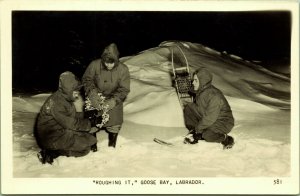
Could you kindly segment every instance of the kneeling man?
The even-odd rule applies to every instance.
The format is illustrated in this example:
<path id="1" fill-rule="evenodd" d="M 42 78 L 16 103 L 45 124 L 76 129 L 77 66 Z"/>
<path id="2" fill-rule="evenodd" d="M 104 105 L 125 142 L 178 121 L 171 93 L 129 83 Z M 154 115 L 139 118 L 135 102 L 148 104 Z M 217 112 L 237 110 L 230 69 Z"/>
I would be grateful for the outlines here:
<path id="1" fill-rule="evenodd" d="M 185 143 L 196 144 L 200 140 L 204 140 L 208 142 L 214 142 L 221 143 L 225 149 L 231 148 L 234 144 L 234 138 L 228 135 L 228 134 L 232 129 L 234 125 L 234 120 L 230 106 L 228 102 L 222 92 L 218 89 L 212 85 L 212 81 L 213 77 L 211 73 L 205 68 L 199 68 L 193 75 L 193 85 L 195 96 L 194 102 L 186 105 L 184 109 L 184 113 L 185 125 L 189 130 L 191 134 L 185 139 Z"/>
<path id="2" fill-rule="evenodd" d="M 52 164 L 53 160 L 54 159 L 61 155 L 66 156 L 72 156 L 77 157 L 87 155 L 91 149 L 91 146 L 97 142 L 96 138 L 91 133 L 97 131 L 97 127 L 91 127 L 91 122 L 87 119 L 83 119 L 83 112 L 77 112 L 74 103 L 80 96 L 79 91 L 81 87 L 80 81 L 76 78 L 74 74 L 70 72 L 65 72 L 60 75 L 59 82 L 59 89 L 47 99 L 41 109 L 37 119 L 35 134 L 37 142 L 42 150 L 38 155 L 41 162 L 44 163 L 48 163 Z"/>

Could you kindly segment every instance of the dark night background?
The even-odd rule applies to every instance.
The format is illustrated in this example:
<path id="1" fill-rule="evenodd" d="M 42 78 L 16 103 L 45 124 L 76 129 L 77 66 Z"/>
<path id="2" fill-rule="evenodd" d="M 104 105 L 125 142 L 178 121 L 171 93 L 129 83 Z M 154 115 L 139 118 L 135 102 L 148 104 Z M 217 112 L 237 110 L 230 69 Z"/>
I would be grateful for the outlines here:
<path id="1" fill-rule="evenodd" d="M 177 40 L 199 43 L 215 49 L 237 55 L 247 60 L 261 60 L 261 64 L 272 70 L 278 70 L 278 66 L 290 66 L 291 22 L 291 13 L 287 11 L 261 12 L 124 12 L 83 12 L 31 11 L 13 11 L 12 16 L 12 28 L 13 92 L 53 91 L 57 89 L 58 83 L 58 77 L 61 72 L 68 70 L 73 72 L 80 77 L 91 60 L 99 57 L 105 46 L 114 41 L 119 46 L 120 57 L 134 55 L 143 50 L 158 46 L 162 41 Z"/>

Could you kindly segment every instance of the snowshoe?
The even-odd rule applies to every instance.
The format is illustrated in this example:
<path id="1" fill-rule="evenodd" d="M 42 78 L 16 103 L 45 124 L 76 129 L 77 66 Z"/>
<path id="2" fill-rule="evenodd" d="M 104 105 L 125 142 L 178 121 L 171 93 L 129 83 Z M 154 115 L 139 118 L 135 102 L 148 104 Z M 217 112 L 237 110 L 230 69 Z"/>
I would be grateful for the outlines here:
<path id="1" fill-rule="evenodd" d="M 234 142 L 234 138 L 230 136 L 226 136 L 225 140 L 222 142 L 220 143 L 223 145 L 223 149 L 228 149 L 232 148 L 235 143 Z"/>
<path id="2" fill-rule="evenodd" d="M 192 102 L 193 98 L 191 94 L 189 93 L 191 89 L 192 81 L 190 73 L 189 64 L 187 59 L 183 51 L 180 46 L 177 46 L 172 48 L 171 52 L 172 64 L 173 74 L 175 85 L 176 90 L 181 107 L 184 108 L 186 104 Z M 185 64 L 186 65 L 182 65 L 182 61 L 184 58 Z"/>

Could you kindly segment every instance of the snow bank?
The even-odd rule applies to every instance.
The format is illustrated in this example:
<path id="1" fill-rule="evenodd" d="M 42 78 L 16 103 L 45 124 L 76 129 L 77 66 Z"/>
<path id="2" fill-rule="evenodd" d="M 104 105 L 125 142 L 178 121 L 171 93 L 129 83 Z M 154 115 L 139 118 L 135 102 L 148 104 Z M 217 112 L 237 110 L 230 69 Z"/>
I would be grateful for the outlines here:
<path id="1" fill-rule="evenodd" d="M 184 121 L 181 107 L 178 101 L 177 95 L 174 89 L 169 91 L 155 92 L 149 92 L 133 102 L 127 103 L 124 109 L 125 113 L 125 120 L 131 121 L 137 123 L 156 126 L 173 127 L 184 127 Z"/>
<path id="2" fill-rule="evenodd" d="M 12 98 L 13 106 L 13 111 L 31 112 L 37 113 L 39 112 L 41 107 L 46 99 L 46 98 L 50 96 L 50 94 L 41 94 L 30 97 L 31 96 L 15 97 Z"/>

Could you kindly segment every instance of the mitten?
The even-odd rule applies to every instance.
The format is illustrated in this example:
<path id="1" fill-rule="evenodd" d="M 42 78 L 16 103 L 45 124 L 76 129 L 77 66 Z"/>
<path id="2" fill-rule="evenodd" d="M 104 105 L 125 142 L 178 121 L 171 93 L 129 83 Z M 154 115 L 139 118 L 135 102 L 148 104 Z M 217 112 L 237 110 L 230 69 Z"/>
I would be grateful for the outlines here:
<path id="1" fill-rule="evenodd" d="M 88 132 L 90 133 L 93 134 L 91 133 L 96 133 L 99 129 L 96 127 L 92 127 L 90 131 Z"/>
<path id="2" fill-rule="evenodd" d="M 91 101 L 91 105 L 95 108 L 99 110 L 102 108 L 100 106 L 101 100 L 96 89 L 93 89 L 93 91 L 92 89 L 88 95 L 89 100 Z"/>
<path id="3" fill-rule="evenodd" d="M 109 110 L 113 109 L 116 105 L 116 103 L 115 99 L 111 98 L 112 99 L 107 99 L 109 100 L 105 101 L 105 105 L 108 105 L 108 110 Z"/>

